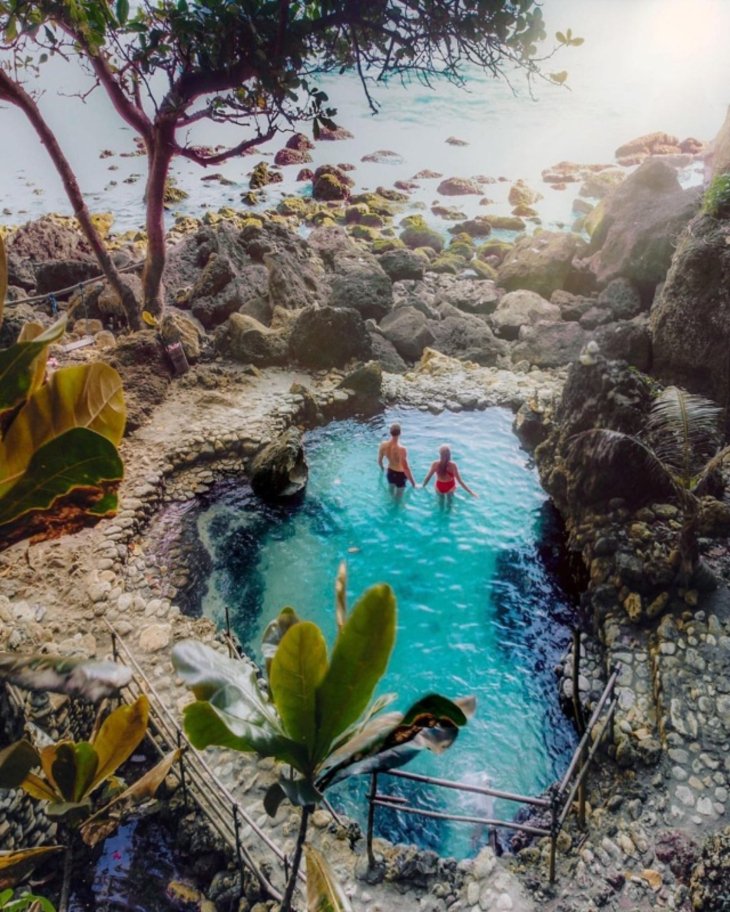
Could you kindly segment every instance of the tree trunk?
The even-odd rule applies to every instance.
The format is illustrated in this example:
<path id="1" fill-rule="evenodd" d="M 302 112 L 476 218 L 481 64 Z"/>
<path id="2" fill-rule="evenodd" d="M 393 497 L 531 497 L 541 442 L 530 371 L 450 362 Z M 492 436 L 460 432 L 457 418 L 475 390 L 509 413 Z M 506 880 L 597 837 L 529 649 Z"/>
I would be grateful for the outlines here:
<path id="1" fill-rule="evenodd" d="M 74 173 L 53 132 L 46 123 L 33 98 L 19 85 L 12 81 L 4 71 L 0 70 L 0 98 L 18 107 L 25 113 L 49 154 L 60 176 L 77 220 L 108 282 L 120 298 L 130 327 L 134 329 L 140 329 L 140 319 L 138 307 L 132 291 L 123 281 L 92 220 Z"/>
<path id="2" fill-rule="evenodd" d="M 160 314 L 163 308 L 163 303 L 160 298 L 160 291 L 166 256 L 166 249 L 164 215 L 164 198 L 170 163 L 173 155 L 174 123 L 164 120 L 155 122 L 151 147 L 148 148 L 149 168 L 145 195 L 146 209 L 147 252 L 143 278 L 143 288 L 144 308 L 154 314 Z"/>
<path id="3" fill-rule="evenodd" d="M 294 855 L 292 861 L 292 868 L 280 908 L 280 912 L 290 912 L 293 895 L 297 880 L 304 844 L 306 837 L 309 816 L 314 808 L 310 806 L 304 806 L 302 810 L 300 825 Z"/>

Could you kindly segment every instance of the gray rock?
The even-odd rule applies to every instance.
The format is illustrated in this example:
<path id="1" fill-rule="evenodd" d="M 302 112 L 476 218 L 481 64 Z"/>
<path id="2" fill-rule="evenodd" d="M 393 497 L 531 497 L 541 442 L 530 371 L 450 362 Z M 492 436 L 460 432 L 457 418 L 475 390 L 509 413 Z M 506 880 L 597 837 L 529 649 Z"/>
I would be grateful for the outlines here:
<path id="1" fill-rule="evenodd" d="M 334 259 L 335 274 L 332 279 L 328 303 L 331 307 L 348 307 L 356 310 L 365 318 L 381 319 L 393 308 L 393 299 L 392 282 L 375 257 L 368 254 L 355 254 L 349 255 L 341 254 Z"/>
<path id="2" fill-rule="evenodd" d="M 642 315 L 632 320 L 625 320 L 600 326 L 593 333 L 593 337 L 599 347 L 601 354 L 610 359 L 621 359 L 642 371 L 648 371 L 652 364 L 652 338 L 651 333 L 646 315 Z"/>
<path id="3" fill-rule="evenodd" d="M 538 367 L 547 368 L 558 367 L 575 361 L 591 335 L 575 323 L 554 323 L 540 321 L 531 326 L 526 326 L 521 329 L 519 339 L 512 352 L 513 363 L 523 359 Z"/>
<path id="4" fill-rule="evenodd" d="M 424 314 L 410 306 L 396 308 L 380 322 L 380 329 L 387 340 L 391 342 L 400 356 L 409 362 L 418 360 L 426 347 L 433 345 L 434 337 Z"/>
<path id="5" fill-rule="evenodd" d="M 432 347 L 444 354 L 475 362 L 485 366 L 492 366 L 508 354 L 508 346 L 503 340 L 497 339 L 485 320 L 475 315 L 464 313 L 445 303 L 440 309 L 443 317 L 440 321 L 429 321 L 429 326 L 434 338 Z"/>
<path id="6" fill-rule="evenodd" d="M 308 478 L 308 468 L 303 450 L 301 432 L 295 428 L 290 428 L 261 450 L 252 459 L 249 468 L 249 475 L 253 492 L 263 499 L 273 499 L 286 498 L 299 494 L 305 486 Z"/>
<path id="7" fill-rule="evenodd" d="M 621 277 L 610 282 L 598 295 L 597 306 L 609 312 L 613 320 L 627 320 L 637 316 L 646 309 L 643 305 L 640 293 L 636 287 L 629 279 Z"/>
<path id="8" fill-rule="evenodd" d="M 413 250 L 404 248 L 388 251 L 378 257 L 379 264 L 393 282 L 404 280 L 419 280 L 423 278 L 429 260 L 422 254 Z"/>
<path id="9" fill-rule="evenodd" d="M 551 303 L 534 291 L 524 290 L 517 290 L 504 295 L 499 302 L 496 309 L 491 317 L 491 323 L 495 333 L 503 339 L 514 340 L 518 338 L 521 327 L 532 325 L 540 321 L 556 322 L 561 318 L 560 309 L 557 305 Z"/>
<path id="10" fill-rule="evenodd" d="M 287 353 L 287 337 L 282 331 L 269 328 L 248 315 L 233 313 L 220 329 L 216 339 L 216 346 L 220 352 L 241 363 L 259 366 L 268 366 L 283 363 Z"/>
<path id="11" fill-rule="evenodd" d="M 294 360 L 306 367 L 317 369 L 344 366 L 350 359 L 370 360 L 372 353 L 372 342 L 364 321 L 356 310 L 348 308 L 308 307 L 302 310 L 293 323 L 289 340 L 289 353 Z"/>
<path id="12" fill-rule="evenodd" d="M 576 234 L 543 231 L 532 236 L 520 239 L 508 253 L 498 268 L 497 275 L 498 284 L 510 291 L 518 289 L 528 289 L 548 298 L 556 289 L 566 289 L 570 291 L 580 291 L 581 279 L 574 273 L 573 260 L 584 255 L 586 248 L 585 242 Z"/>
<path id="13" fill-rule="evenodd" d="M 408 368 L 408 366 L 398 353 L 394 345 L 379 332 L 371 332 L 372 351 L 372 355 L 381 365 L 384 370 L 390 373 L 404 373 Z"/>

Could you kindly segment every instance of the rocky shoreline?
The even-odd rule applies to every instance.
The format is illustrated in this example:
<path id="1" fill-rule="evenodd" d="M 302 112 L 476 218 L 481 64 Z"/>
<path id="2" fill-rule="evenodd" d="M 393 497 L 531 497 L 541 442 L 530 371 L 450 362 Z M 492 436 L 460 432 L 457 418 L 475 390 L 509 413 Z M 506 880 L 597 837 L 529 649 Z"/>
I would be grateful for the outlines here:
<path id="1" fill-rule="evenodd" d="M 396 908 L 578 912 L 624 909 L 727 910 L 730 706 L 725 679 L 730 668 L 730 604 L 725 550 L 703 536 L 725 537 L 730 527 L 724 509 L 706 507 L 694 575 L 678 585 L 679 505 L 637 465 L 618 462 L 600 484 L 571 452 L 568 440 L 583 428 L 600 426 L 633 433 L 640 427 L 658 384 L 641 373 L 657 365 L 663 381 L 679 379 L 724 402 L 728 387 L 718 370 L 727 331 L 715 320 L 690 320 L 686 307 L 700 286 L 705 311 L 724 313 L 730 222 L 698 213 L 699 191 L 682 189 L 671 166 L 652 157 L 605 196 L 589 242 L 571 233 L 543 232 L 477 253 L 473 235 L 485 227 L 460 225 L 451 253 L 424 248 L 423 226 L 411 220 L 398 237 L 355 230 L 387 197 L 353 203 L 341 213 L 343 225 L 322 223 L 303 240 L 293 229 L 295 216 L 225 214 L 178 228 L 166 271 L 167 314 L 156 329 L 117 338 L 106 326 L 120 316 L 118 301 L 102 285 L 74 293 L 67 304 L 78 346 L 53 349 L 59 364 L 107 358 L 123 375 L 130 417 L 122 452 L 126 468 L 118 517 L 62 540 L 12 547 L 0 554 L 0 647 L 105 656 L 111 649 L 105 618 L 128 642 L 173 713 L 187 700 L 164 658 L 174 641 L 192 635 L 215 643 L 214 625 L 182 616 L 174 596 L 188 581 L 145 551 L 143 533 L 163 505 L 191 500 L 222 478 L 246 474 L 253 456 L 284 431 L 395 402 L 438 411 L 507 406 L 516 411 L 515 431 L 536 460 L 544 486 L 567 520 L 569 547 L 585 573 L 582 699 L 589 709 L 612 666 L 623 666 L 611 748 L 590 782 L 587 831 L 572 823 L 561 836 L 557 885 L 546 886 L 547 845 L 538 843 L 500 860 L 485 848 L 475 860 L 455 863 L 408 847 L 377 846 L 386 861 L 383 882 L 367 883 L 361 843 L 351 850 L 348 836 L 324 815 L 314 821 L 318 840 L 334 860 L 358 911 Z M 88 278 L 89 258 L 75 230 L 56 219 L 45 219 L 9 235 L 11 291 L 1 332 L 4 345 L 37 310 L 21 299 Z M 286 848 L 292 843 L 297 821 L 284 807 L 272 822 L 263 815 L 259 796 L 272 775 L 269 761 L 247 761 L 241 770 L 221 751 L 215 759 L 217 773 Z M 180 342 L 193 369 L 175 380 L 161 341 Z M 121 239 L 116 255 L 120 266 L 135 263 L 139 249 Z M 717 267 L 710 275 L 696 252 L 710 246 Z M 686 348 L 707 362 L 690 373 L 684 353 Z M 558 685 L 569 700 L 569 656 Z"/>

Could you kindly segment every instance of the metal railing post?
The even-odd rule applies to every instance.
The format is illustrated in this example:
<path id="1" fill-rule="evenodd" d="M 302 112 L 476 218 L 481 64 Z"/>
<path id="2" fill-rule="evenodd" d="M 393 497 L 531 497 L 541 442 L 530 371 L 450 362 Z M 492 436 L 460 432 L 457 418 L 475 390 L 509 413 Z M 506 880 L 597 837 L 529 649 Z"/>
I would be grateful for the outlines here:
<path id="1" fill-rule="evenodd" d="M 584 830 L 586 826 L 586 802 L 588 767 L 588 763 L 586 753 L 585 747 L 581 753 L 581 757 L 579 769 L 579 775 L 584 774 L 580 783 L 578 793 L 578 800 L 579 804 L 578 811 L 578 824 L 580 828 Z"/>
<path id="2" fill-rule="evenodd" d="M 235 842 L 235 849 L 237 862 L 241 879 L 241 896 L 244 896 L 244 868 L 241 851 L 240 830 L 238 811 L 238 807 L 235 803 L 233 806 L 233 815 Z"/>
<path id="3" fill-rule="evenodd" d="M 177 729 L 177 747 L 180 752 L 179 760 L 180 774 L 180 778 L 184 804 L 187 809 L 188 803 L 188 796 L 185 772 L 182 736 L 180 729 Z"/>
<path id="4" fill-rule="evenodd" d="M 580 649 L 581 643 L 580 636 L 580 632 L 578 628 L 573 628 L 573 655 L 572 676 L 573 704 L 576 728 L 580 736 L 585 732 L 585 721 L 580 700 L 580 691 L 579 687 L 580 671 Z"/>
<path id="5" fill-rule="evenodd" d="M 117 662 L 119 659 L 119 655 L 117 647 L 117 636 L 116 632 L 111 632 L 112 653 L 113 661 Z"/>
<path id="6" fill-rule="evenodd" d="M 229 610 L 228 604 L 226 602 L 225 609 L 226 635 L 226 639 L 229 658 L 233 658 L 233 653 L 231 637 Z"/>
<path id="7" fill-rule="evenodd" d="M 377 772 L 371 773 L 371 783 L 368 798 L 369 802 L 367 828 L 367 851 L 369 867 L 373 868 L 376 864 L 372 845 L 373 839 L 375 804 L 375 798 L 377 794 Z"/>
<path id="8" fill-rule="evenodd" d="M 556 791 L 551 795 L 551 823 L 550 830 L 551 834 L 550 839 L 549 872 L 549 882 L 551 885 L 555 883 L 556 875 L 556 860 L 557 840 L 560 828 L 558 821 L 559 799 L 560 793 Z"/>

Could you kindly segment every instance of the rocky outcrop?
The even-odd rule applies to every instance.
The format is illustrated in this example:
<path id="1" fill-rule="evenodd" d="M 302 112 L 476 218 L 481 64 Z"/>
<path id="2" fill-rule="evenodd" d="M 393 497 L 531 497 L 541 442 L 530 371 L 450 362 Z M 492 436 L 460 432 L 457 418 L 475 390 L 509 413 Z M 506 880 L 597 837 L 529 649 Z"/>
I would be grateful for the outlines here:
<path id="1" fill-rule="evenodd" d="M 253 457 L 249 466 L 249 476 L 252 488 L 255 494 L 265 500 L 275 500 L 292 497 L 301 493 L 306 485 L 308 478 L 308 468 L 302 444 L 302 433 L 295 428 L 290 428 L 279 437 L 266 446 Z"/>
<path id="2" fill-rule="evenodd" d="M 279 364 L 285 362 L 287 351 L 287 337 L 282 331 L 267 327 L 252 317 L 244 314 L 233 313 L 223 325 L 217 335 L 216 346 L 219 352 L 240 363 L 251 364 L 261 367 Z"/>
<path id="3" fill-rule="evenodd" d="M 50 260 L 78 259 L 91 256 L 91 250 L 86 240 L 79 230 L 75 220 L 61 218 L 49 215 L 25 224 L 11 232 L 5 239 L 8 253 L 22 260 L 28 260 L 32 263 L 39 263 Z"/>
<path id="4" fill-rule="evenodd" d="M 730 345 L 730 246 L 727 242 L 729 222 L 722 222 L 708 216 L 696 217 L 680 239 L 665 283 L 653 305 L 650 315 L 653 338 L 653 369 L 659 375 L 692 391 L 709 397 L 724 405 L 730 401 L 730 361 L 727 356 Z"/>
<path id="5" fill-rule="evenodd" d="M 428 328 L 433 336 L 433 342 L 429 345 L 438 352 L 485 366 L 494 366 L 507 356 L 508 346 L 504 341 L 497 339 L 484 318 L 479 316 L 463 312 L 447 303 L 443 303 L 439 308 L 439 321 L 428 321 Z"/>
<path id="6" fill-rule="evenodd" d="M 586 249 L 585 242 L 576 234 L 542 231 L 532 236 L 523 238 L 517 242 L 498 267 L 497 276 L 498 283 L 508 290 L 525 289 L 533 291 L 547 298 L 557 289 L 565 289 L 569 291 L 581 291 L 581 278 L 574 271 L 573 260 L 583 255 Z"/>
<path id="7" fill-rule="evenodd" d="M 435 340 L 424 313 L 412 306 L 407 305 L 395 309 L 382 320 L 379 327 L 383 335 L 394 347 L 399 355 L 407 361 L 414 362 L 420 358 L 425 348 L 431 346 Z"/>
<path id="8" fill-rule="evenodd" d="M 50 259 L 39 264 L 36 269 L 36 293 L 43 294 L 67 288 L 99 276 L 100 272 L 98 264 L 92 259 Z"/>
<path id="9" fill-rule="evenodd" d="M 354 183 L 341 169 L 331 165 L 323 165 L 316 169 L 312 181 L 312 195 L 315 200 L 330 201 L 347 200 L 350 195 L 350 190 Z"/>
<path id="10" fill-rule="evenodd" d="M 334 257 L 334 275 L 331 279 L 328 303 L 331 307 L 349 307 L 358 311 L 363 318 L 381 319 L 392 309 L 393 303 L 392 282 L 375 257 L 370 254 L 353 249 Z"/>
<path id="11" fill-rule="evenodd" d="M 718 134 L 713 141 L 709 157 L 712 177 L 730 172 L 730 106 L 725 120 Z"/>
<path id="12" fill-rule="evenodd" d="M 304 308 L 293 322 L 289 342 L 289 355 L 302 366 L 314 369 L 323 369 L 343 366 L 352 359 L 369 360 L 372 354 L 372 343 L 363 318 L 356 310 L 349 308 L 336 308 L 325 306 L 320 308 L 312 307 Z"/>
<path id="13" fill-rule="evenodd" d="M 423 278 L 429 261 L 423 254 L 409 249 L 401 248 L 388 251 L 377 258 L 381 267 L 393 282 L 405 280 L 419 280 Z"/>
<path id="14" fill-rule="evenodd" d="M 237 275 L 231 277 L 220 290 L 210 295 L 197 295 L 194 290 L 190 295 L 189 303 L 192 313 L 206 329 L 210 330 L 221 324 L 234 312 L 246 313 L 264 323 L 269 324 L 271 317 L 271 305 L 269 301 L 269 273 L 265 266 L 258 264 L 251 264 L 241 268 Z"/>
<path id="15" fill-rule="evenodd" d="M 159 403 L 165 398 L 172 374 L 172 367 L 155 332 L 148 329 L 125 336 L 119 341 L 110 360 L 111 365 L 119 372 L 123 380 L 127 417 L 125 433 L 129 434 L 143 424 Z"/>
<path id="16" fill-rule="evenodd" d="M 599 287 L 605 286 L 614 279 L 622 277 L 635 283 L 645 301 L 650 301 L 656 287 L 664 279 L 670 264 L 677 238 L 697 210 L 700 194 L 699 188 L 684 189 L 680 186 L 674 169 L 660 160 L 649 159 L 605 199 L 599 221 L 592 234 L 589 249 L 591 270 Z"/>
<path id="17" fill-rule="evenodd" d="M 633 319 L 607 323 L 595 329 L 592 334 L 601 354 L 610 360 L 622 360 L 641 371 L 646 372 L 652 368 L 653 358 L 652 338 L 647 315 L 641 315 Z"/>
<path id="18" fill-rule="evenodd" d="M 510 292 L 502 297 L 492 315 L 490 322 L 497 336 L 507 340 L 517 340 L 521 326 L 528 326 L 541 321 L 555 322 L 561 318 L 560 308 L 550 302 L 534 291 L 519 290 Z"/>
<path id="19" fill-rule="evenodd" d="M 513 364 L 525 360 L 531 365 L 543 368 L 554 368 L 569 364 L 575 361 L 590 338 L 590 334 L 575 322 L 553 322 L 539 321 L 533 324 L 524 326 L 520 330 L 518 342 L 514 346 L 512 352 Z"/>

